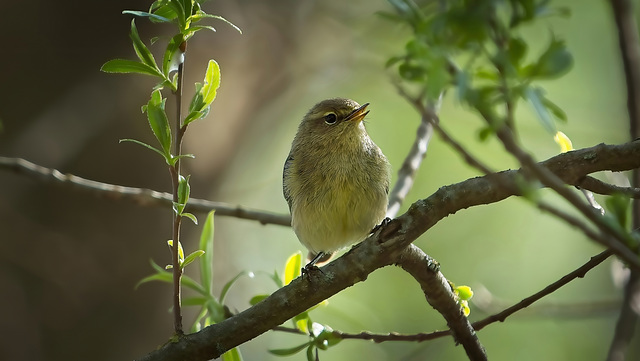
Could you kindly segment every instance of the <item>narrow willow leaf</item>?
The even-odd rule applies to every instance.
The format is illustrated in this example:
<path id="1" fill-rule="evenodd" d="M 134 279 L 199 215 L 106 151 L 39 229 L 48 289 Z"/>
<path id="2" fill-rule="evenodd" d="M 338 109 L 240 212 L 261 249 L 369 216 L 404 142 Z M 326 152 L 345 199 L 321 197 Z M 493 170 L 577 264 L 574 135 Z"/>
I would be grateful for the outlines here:
<path id="1" fill-rule="evenodd" d="M 171 137 L 171 130 L 169 124 L 168 118 L 165 111 L 165 105 L 166 99 L 162 97 L 160 90 L 154 90 L 146 108 L 148 121 L 153 133 L 163 149 L 165 157 L 170 159 Z"/>
<path id="2" fill-rule="evenodd" d="M 267 351 L 275 355 L 282 356 L 286 356 L 295 354 L 299 352 L 308 347 L 308 346 L 312 343 L 308 342 L 301 345 L 294 347 L 286 349 L 275 349 L 269 350 Z"/>
<path id="3" fill-rule="evenodd" d="M 138 144 L 154 151 L 161 155 L 162 157 L 166 159 L 166 157 L 164 153 L 160 150 L 152 146 L 140 141 L 133 139 L 120 139 L 119 142 L 131 142 L 137 144 Z"/>
<path id="4" fill-rule="evenodd" d="M 184 298 L 182 301 L 182 305 L 185 306 L 200 306 L 204 305 L 207 301 L 207 298 L 203 297 L 187 297 L 189 298 Z"/>
<path id="5" fill-rule="evenodd" d="M 528 87 L 527 88 L 524 93 L 525 98 L 533 107 L 538 118 L 538 119 L 545 129 L 552 134 L 554 134 L 557 132 L 555 123 L 552 118 L 548 110 L 543 103 L 542 100 L 544 97 L 540 88 Z"/>
<path id="6" fill-rule="evenodd" d="M 202 284 L 207 293 L 211 293 L 213 286 L 212 277 L 213 279 L 213 262 L 214 228 L 214 211 L 212 211 L 207 214 L 200 237 L 199 248 L 206 251 L 200 261 L 200 276 Z"/>
<path id="7" fill-rule="evenodd" d="M 287 285 L 294 279 L 301 275 L 302 259 L 302 254 L 299 250 L 288 258 L 285 265 L 284 276 L 284 285 Z"/>
<path id="8" fill-rule="evenodd" d="M 153 56 L 149 50 L 140 38 L 137 29 L 135 25 L 135 19 L 133 19 L 131 23 L 131 28 L 130 37 L 133 43 L 134 49 L 138 57 L 143 63 L 148 65 L 153 68 L 157 69 L 157 65 Z"/>
<path id="9" fill-rule="evenodd" d="M 190 175 L 186 177 L 179 175 L 178 178 L 178 201 L 180 204 L 184 204 L 188 203 L 189 198 L 190 194 L 190 187 L 189 183 Z"/>
<path id="10" fill-rule="evenodd" d="M 247 276 L 251 278 L 255 277 L 254 276 L 253 272 L 247 271 L 241 271 L 233 278 L 224 285 L 221 291 L 220 298 L 220 303 L 223 304 L 227 294 L 232 285 L 236 283 L 236 281 L 242 277 L 243 276 Z"/>
<path id="11" fill-rule="evenodd" d="M 140 285 L 153 281 L 159 281 L 168 283 L 172 283 L 173 281 L 173 274 L 164 270 L 163 269 L 162 273 L 157 273 L 146 277 L 141 280 L 135 285 L 134 289 L 137 289 Z"/>
<path id="12" fill-rule="evenodd" d="M 196 225 L 198 224 L 197 218 L 194 214 L 186 212 L 182 212 L 181 215 L 182 217 L 186 217 L 187 218 L 190 220 Z"/>
<path id="13" fill-rule="evenodd" d="M 202 256 L 205 252 L 202 250 L 197 250 L 186 256 L 181 266 L 184 268 L 191 263 L 197 259 L 197 258 Z"/>
<path id="14" fill-rule="evenodd" d="M 103 64 L 100 70 L 104 72 L 111 73 L 134 73 L 153 76 L 163 78 L 161 74 L 154 68 L 143 63 L 138 62 L 130 60 L 122 59 L 113 59 Z"/>
<path id="15" fill-rule="evenodd" d="M 209 14 L 202 12 L 198 12 L 198 13 L 192 16 L 194 22 L 196 22 L 202 19 L 206 18 L 210 18 L 220 20 L 226 23 L 232 27 L 236 30 L 241 34 L 242 34 L 242 30 L 234 24 L 221 16 Z"/>
<path id="16" fill-rule="evenodd" d="M 171 22 L 171 20 L 165 17 L 161 16 L 157 14 L 140 11 L 129 10 L 125 10 L 121 12 L 123 13 L 121 14 L 128 14 L 140 17 L 147 17 L 156 22 Z"/>

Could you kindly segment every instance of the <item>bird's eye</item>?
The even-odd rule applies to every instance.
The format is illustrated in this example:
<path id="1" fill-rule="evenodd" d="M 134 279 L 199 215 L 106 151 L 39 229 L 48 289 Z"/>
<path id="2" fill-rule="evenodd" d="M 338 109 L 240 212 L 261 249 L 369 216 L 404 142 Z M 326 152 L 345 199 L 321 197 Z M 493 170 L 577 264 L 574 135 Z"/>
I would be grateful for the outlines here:
<path id="1" fill-rule="evenodd" d="M 336 114 L 331 112 L 332 113 L 328 113 L 323 117 L 326 124 L 333 124 L 337 121 L 337 117 Z"/>

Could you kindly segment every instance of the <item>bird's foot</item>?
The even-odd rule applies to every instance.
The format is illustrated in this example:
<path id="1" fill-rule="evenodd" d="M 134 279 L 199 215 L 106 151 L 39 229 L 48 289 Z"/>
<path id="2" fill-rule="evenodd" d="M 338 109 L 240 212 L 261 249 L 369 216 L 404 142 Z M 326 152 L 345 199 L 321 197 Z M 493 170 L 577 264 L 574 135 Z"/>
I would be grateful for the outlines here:
<path id="1" fill-rule="evenodd" d="M 380 224 L 376 225 L 370 232 L 371 235 L 381 228 L 385 226 L 391 222 L 391 218 L 387 217 L 385 217 Z"/>

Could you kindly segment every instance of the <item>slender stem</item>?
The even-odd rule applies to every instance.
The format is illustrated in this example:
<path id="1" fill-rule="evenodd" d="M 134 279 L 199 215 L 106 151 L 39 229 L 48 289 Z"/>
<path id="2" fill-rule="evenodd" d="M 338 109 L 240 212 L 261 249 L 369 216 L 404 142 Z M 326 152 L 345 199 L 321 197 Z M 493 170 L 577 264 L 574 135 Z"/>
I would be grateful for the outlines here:
<path id="1" fill-rule="evenodd" d="M 176 334 L 183 335 L 181 307 L 181 281 L 182 271 L 179 262 L 180 229 L 182 216 L 173 211 L 173 245 L 172 249 L 173 279 L 173 287 L 174 289 L 173 296 L 174 329 Z M 184 62 L 179 64 L 177 72 L 177 88 L 174 94 L 176 101 L 176 118 L 174 152 L 174 156 L 180 156 L 184 130 L 182 124 L 182 97 L 184 66 Z M 173 202 L 178 204 L 179 200 L 178 195 L 180 172 L 180 160 L 178 159 L 174 166 L 170 166 L 170 170 L 173 186 Z M 183 52 L 186 50 L 186 42 L 180 45 Z"/>

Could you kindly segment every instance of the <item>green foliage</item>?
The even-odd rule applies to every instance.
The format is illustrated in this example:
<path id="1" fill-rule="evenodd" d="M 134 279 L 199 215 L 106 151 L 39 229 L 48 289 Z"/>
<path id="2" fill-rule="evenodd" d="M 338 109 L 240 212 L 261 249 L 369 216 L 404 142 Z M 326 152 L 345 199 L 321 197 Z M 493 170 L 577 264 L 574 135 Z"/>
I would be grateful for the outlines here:
<path id="1" fill-rule="evenodd" d="M 407 83 L 418 85 L 427 99 L 434 100 L 452 87 L 458 101 L 478 111 L 489 123 L 489 128 L 483 128 L 479 133 L 480 140 L 484 140 L 493 133 L 493 128 L 506 124 L 514 128 L 513 114 L 519 100 L 523 100 L 532 106 L 539 121 L 552 134 L 556 133 L 555 120 L 567 121 L 566 114 L 555 104 L 545 97 L 544 91 L 535 82 L 559 77 L 567 73 L 572 67 L 573 59 L 564 42 L 552 33 L 550 43 L 536 59 L 528 59 L 527 54 L 530 47 L 525 39 L 519 35 L 519 28 L 541 17 L 553 15 L 568 16 L 568 10 L 563 8 L 550 8 L 548 0 L 483 0 L 479 1 L 455 0 L 444 2 L 428 2 L 423 6 L 419 6 L 411 0 L 388 0 L 397 12 L 381 14 L 387 19 L 409 25 L 413 32 L 412 38 L 406 43 L 404 55 L 391 57 L 387 62 L 387 67 L 395 67 L 400 78 Z"/>

